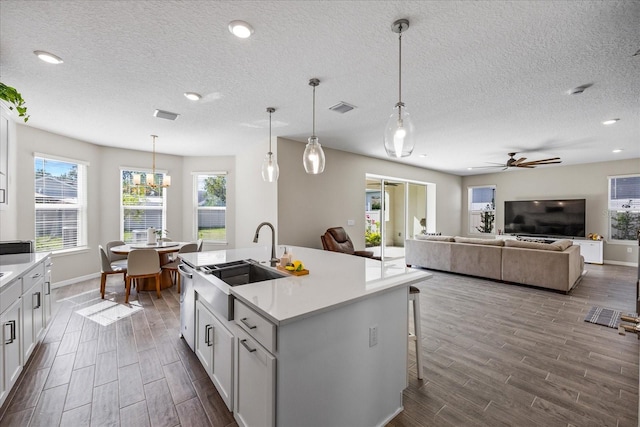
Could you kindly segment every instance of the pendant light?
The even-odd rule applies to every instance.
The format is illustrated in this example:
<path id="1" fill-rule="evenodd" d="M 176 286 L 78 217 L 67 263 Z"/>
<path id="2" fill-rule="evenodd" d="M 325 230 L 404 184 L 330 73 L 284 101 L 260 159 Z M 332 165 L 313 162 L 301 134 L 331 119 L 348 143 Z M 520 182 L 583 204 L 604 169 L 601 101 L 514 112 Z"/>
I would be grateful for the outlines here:
<path id="1" fill-rule="evenodd" d="M 319 174 L 324 171 L 325 163 L 325 156 L 321 146 L 315 133 L 315 88 L 319 85 L 320 81 L 316 78 L 311 78 L 308 84 L 313 87 L 313 122 L 312 135 L 308 138 L 308 142 L 305 149 L 303 157 L 303 162 L 306 173 L 311 174 Z"/>
<path id="2" fill-rule="evenodd" d="M 273 107 L 269 107 L 265 110 L 269 113 L 269 150 L 263 162 L 262 167 L 262 177 L 264 181 L 269 182 L 273 182 L 277 181 L 279 174 L 279 168 L 277 162 L 273 157 L 271 146 L 271 138 L 272 140 L 271 131 L 271 114 L 277 110 Z"/>
<path id="3" fill-rule="evenodd" d="M 160 184 L 156 184 L 155 181 L 156 170 L 155 169 L 155 144 L 157 135 L 151 135 L 153 142 L 152 169 L 152 174 L 146 173 L 146 182 L 143 184 L 141 181 L 141 174 L 133 174 L 133 181 L 134 185 L 139 186 L 145 186 L 151 188 L 155 190 L 162 188 L 169 187 L 171 184 L 171 177 L 168 175 L 163 175 L 162 181 Z"/>
<path id="4" fill-rule="evenodd" d="M 412 122 L 404 104 L 401 99 L 401 90 L 402 86 L 401 81 L 402 33 L 409 28 L 409 21 L 406 19 L 399 19 L 392 24 L 392 32 L 398 33 L 399 43 L 399 83 L 398 100 L 390 117 L 387 123 L 384 135 L 384 145 L 388 156 L 396 158 L 410 156 L 414 148 L 414 130 Z"/>

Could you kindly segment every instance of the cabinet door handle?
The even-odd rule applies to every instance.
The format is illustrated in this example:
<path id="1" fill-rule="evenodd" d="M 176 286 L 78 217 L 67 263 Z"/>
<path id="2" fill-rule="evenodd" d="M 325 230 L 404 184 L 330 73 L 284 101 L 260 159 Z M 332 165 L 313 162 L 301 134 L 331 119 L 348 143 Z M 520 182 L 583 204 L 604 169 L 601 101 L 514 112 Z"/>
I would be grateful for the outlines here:
<path id="1" fill-rule="evenodd" d="M 3 343 L 7 345 L 13 343 L 16 337 L 16 321 L 14 320 L 10 320 L 10 321 L 4 324 L 3 326 L 5 329 L 5 333 L 6 331 L 6 327 L 9 326 L 10 328 L 9 339 Z"/>
<path id="2" fill-rule="evenodd" d="M 39 309 L 41 306 L 41 292 L 37 292 L 33 294 L 32 295 L 32 303 L 33 309 Z M 37 302 L 35 303 L 33 303 L 33 298 L 35 297 Z"/>
<path id="3" fill-rule="evenodd" d="M 251 325 L 247 322 L 247 318 L 245 317 L 246 318 L 241 318 L 240 320 L 245 326 L 251 330 L 254 329 L 258 328 L 257 327 L 256 325 Z"/>
<path id="4" fill-rule="evenodd" d="M 247 350 L 251 353 L 256 351 L 256 349 L 251 349 L 246 342 L 247 341 L 246 339 L 242 339 L 240 342 L 243 346 Z"/>
<path id="5" fill-rule="evenodd" d="M 51 293 L 51 282 L 49 281 L 46 282 L 47 287 L 47 291 L 46 291 L 45 295 L 50 295 Z"/>
<path id="6" fill-rule="evenodd" d="M 208 346 L 212 346 L 213 344 L 213 338 L 212 338 L 210 333 L 213 329 L 212 325 L 206 325 L 205 328 L 205 342 L 207 345 Z"/>

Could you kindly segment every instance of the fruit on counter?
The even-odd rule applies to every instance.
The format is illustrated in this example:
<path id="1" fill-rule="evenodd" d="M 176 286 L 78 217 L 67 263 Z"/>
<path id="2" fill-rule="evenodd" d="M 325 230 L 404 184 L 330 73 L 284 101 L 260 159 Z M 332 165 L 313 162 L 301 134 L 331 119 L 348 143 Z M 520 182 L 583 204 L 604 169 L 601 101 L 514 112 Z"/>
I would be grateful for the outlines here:
<path id="1" fill-rule="evenodd" d="M 288 263 L 285 267 L 286 270 L 291 271 L 300 271 L 304 270 L 304 265 L 301 261 L 297 260 L 296 260 L 291 263 Z"/>

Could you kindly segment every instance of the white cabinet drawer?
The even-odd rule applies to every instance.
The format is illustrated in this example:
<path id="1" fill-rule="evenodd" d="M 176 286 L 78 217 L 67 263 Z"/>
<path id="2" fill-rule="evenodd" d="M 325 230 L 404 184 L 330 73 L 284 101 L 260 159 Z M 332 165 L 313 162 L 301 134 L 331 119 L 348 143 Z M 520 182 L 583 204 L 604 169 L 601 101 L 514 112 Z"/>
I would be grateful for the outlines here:
<path id="1" fill-rule="evenodd" d="M 261 316 L 241 302 L 237 298 L 234 302 L 234 317 L 236 324 L 254 338 L 271 353 L 275 353 L 276 347 L 276 326 L 266 319 Z"/>
<path id="2" fill-rule="evenodd" d="M 19 299 L 22 294 L 22 278 L 19 278 L 4 286 L 0 290 L 0 315 L 11 305 Z"/>
<path id="3" fill-rule="evenodd" d="M 23 288 L 25 292 L 33 287 L 33 285 L 37 283 L 40 279 L 44 278 L 45 274 L 45 266 L 43 262 L 39 262 L 35 267 L 24 274 L 23 279 Z"/>

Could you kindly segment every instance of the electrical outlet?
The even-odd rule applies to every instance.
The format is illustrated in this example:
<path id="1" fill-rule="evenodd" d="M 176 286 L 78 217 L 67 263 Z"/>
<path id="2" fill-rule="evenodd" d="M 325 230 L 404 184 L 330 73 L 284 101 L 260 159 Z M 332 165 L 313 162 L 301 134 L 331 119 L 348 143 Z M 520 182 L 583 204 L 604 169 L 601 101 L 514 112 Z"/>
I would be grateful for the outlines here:
<path id="1" fill-rule="evenodd" d="M 627 253 L 632 253 L 632 248 L 630 247 L 627 248 Z"/>
<path id="2" fill-rule="evenodd" d="M 372 347 L 378 344 L 378 329 L 377 325 L 376 325 L 369 327 L 369 347 Z"/>
<path id="3" fill-rule="evenodd" d="M 354 226 L 355 224 L 355 220 L 351 219 L 347 220 L 347 225 L 350 226 Z"/>

